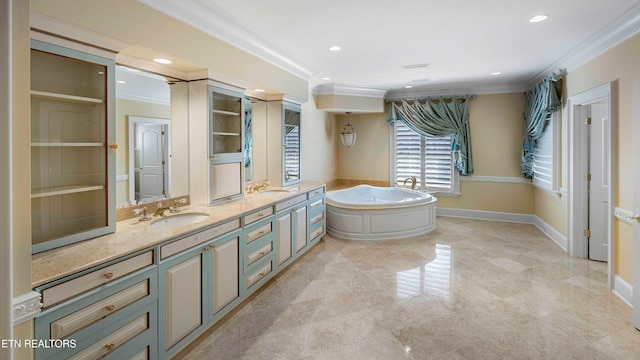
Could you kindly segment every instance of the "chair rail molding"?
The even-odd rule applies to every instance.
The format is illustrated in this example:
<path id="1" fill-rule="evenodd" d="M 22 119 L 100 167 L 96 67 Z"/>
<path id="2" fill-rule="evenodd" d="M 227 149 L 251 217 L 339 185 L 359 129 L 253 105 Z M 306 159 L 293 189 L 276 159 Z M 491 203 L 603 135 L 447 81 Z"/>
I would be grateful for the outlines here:
<path id="1" fill-rule="evenodd" d="M 43 305 L 41 301 L 41 294 L 34 291 L 21 295 L 13 299 L 13 325 L 15 326 L 21 323 L 31 320 L 36 317 L 39 312 L 40 312 Z"/>
<path id="2" fill-rule="evenodd" d="M 620 208 L 614 208 L 614 216 L 619 220 L 630 225 L 632 225 L 635 219 L 632 212 L 631 211 Z"/>

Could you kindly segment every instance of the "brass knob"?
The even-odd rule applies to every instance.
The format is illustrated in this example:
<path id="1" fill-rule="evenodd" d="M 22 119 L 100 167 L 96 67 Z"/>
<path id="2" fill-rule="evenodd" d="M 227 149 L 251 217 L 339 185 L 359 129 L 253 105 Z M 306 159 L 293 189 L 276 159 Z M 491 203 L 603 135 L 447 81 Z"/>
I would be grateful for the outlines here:
<path id="1" fill-rule="evenodd" d="M 107 312 L 111 312 L 115 309 L 115 305 L 113 304 L 106 306 L 105 308 Z"/>
<path id="2" fill-rule="evenodd" d="M 109 344 L 108 344 L 105 346 L 108 351 L 112 351 L 115 347 L 115 344 L 111 343 Z"/>
<path id="3" fill-rule="evenodd" d="M 265 255 L 265 251 L 262 251 L 258 254 L 261 256 Z"/>
<path id="4" fill-rule="evenodd" d="M 640 214 L 636 214 L 638 215 L 634 215 L 636 216 L 634 217 L 636 221 L 640 222 Z"/>
<path id="5" fill-rule="evenodd" d="M 265 216 L 264 215 L 263 213 L 260 213 L 256 216 L 261 217 Z"/>
<path id="6" fill-rule="evenodd" d="M 266 274 L 264 272 L 260 272 L 259 275 L 261 277 L 262 277 Z"/>
<path id="7" fill-rule="evenodd" d="M 104 276 L 106 279 L 112 279 L 114 274 L 111 272 L 106 273 Z"/>
<path id="8" fill-rule="evenodd" d="M 110 147 L 112 149 L 116 149 L 118 148 L 118 144 L 111 144 Z"/>
<path id="9" fill-rule="evenodd" d="M 210 246 L 206 246 L 203 250 L 204 251 L 209 251 L 210 250 Z"/>
<path id="10" fill-rule="evenodd" d="M 264 235 L 265 233 L 265 231 L 261 231 L 260 230 L 259 235 Z"/>

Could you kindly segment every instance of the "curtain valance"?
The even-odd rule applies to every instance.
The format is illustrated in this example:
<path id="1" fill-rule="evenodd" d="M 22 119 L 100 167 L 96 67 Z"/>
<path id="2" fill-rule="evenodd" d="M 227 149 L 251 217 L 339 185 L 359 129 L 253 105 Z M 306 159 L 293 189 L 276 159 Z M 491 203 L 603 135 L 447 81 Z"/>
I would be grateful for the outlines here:
<path id="1" fill-rule="evenodd" d="M 535 148 L 545 129 L 545 122 L 548 114 L 552 114 L 561 108 L 560 95 L 562 91 L 562 78 L 566 75 L 566 71 L 562 70 L 559 74 L 555 74 L 546 78 L 540 83 L 525 93 L 524 126 L 524 133 L 521 165 L 523 177 L 532 178 L 534 173 L 533 166 L 535 158 Z"/>
<path id="2" fill-rule="evenodd" d="M 462 175 L 469 175 L 473 173 L 473 168 L 468 106 L 469 100 L 477 96 L 468 94 L 467 96 L 445 97 L 437 97 L 422 99 L 392 101 L 390 105 L 388 123 L 393 124 L 397 121 L 401 121 L 420 136 L 452 136 L 452 150 L 455 156 L 455 166 Z"/>

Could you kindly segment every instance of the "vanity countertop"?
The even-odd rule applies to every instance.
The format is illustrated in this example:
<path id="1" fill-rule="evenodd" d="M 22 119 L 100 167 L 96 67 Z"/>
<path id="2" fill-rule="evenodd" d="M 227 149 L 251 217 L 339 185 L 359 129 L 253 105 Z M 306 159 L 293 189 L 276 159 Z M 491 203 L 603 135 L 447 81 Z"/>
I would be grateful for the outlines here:
<path id="1" fill-rule="evenodd" d="M 324 185 L 324 183 L 304 181 L 300 184 L 286 188 L 290 192 L 276 192 L 268 194 L 249 194 L 240 199 L 221 204 L 211 205 L 191 205 L 184 207 L 181 213 L 196 212 L 206 213 L 210 216 L 202 221 L 191 225 L 150 228 L 151 221 L 141 222 L 136 218 L 118 222 L 114 233 L 32 255 L 32 287 L 36 287 L 106 262 L 150 247 L 211 225 L 278 202 Z"/>

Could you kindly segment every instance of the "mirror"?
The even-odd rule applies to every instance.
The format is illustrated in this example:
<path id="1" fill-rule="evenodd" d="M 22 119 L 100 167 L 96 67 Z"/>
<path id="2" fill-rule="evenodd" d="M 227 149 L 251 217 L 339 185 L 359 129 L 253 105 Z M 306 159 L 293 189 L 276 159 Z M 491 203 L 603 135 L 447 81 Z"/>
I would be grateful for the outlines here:
<path id="1" fill-rule="evenodd" d="M 300 181 L 300 125 L 301 113 L 300 108 L 286 105 L 284 107 L 284 131 L 285 143 L 283 156 L 284 160 L 283 173 L 283 184 L 286 185 L 292 184 Z"/>
<path id="2" fill-rule="evenodd" d="M 267 102 L 263 100 L 255 98 L 250 98 L 246 101 L 245 114 L 245 181 L 247 182 L 267 180 Z"/>
<path id="3" fill-rule="evenodd" d="M 116 139 L 118 146 L 116 157 L 116 207 L 122 207 L 152 201 L 165 197 L 187 195 L 185 191 L 175 194 L 170 191 L 172 182 L 171 163 L 177 161 L 171 154 L 171 140 L 172 126 L 171 92 L 169 84 L 173 79 L 119 65 L 116 69 Z"/>

